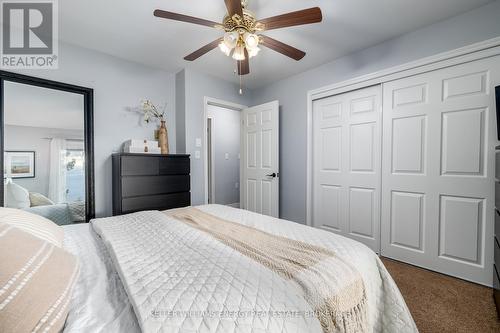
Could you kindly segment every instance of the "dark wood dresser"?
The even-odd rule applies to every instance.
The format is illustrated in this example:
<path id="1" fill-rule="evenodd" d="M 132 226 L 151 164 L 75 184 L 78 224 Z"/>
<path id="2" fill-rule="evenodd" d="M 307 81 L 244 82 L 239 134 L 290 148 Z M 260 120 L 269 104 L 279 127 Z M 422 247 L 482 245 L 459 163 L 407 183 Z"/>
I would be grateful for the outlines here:
<path id="1" fill-rule="evenodd" d="M 190 206 L 190 155 L 155 155 L 118 153 L 112 155 L 113 181 L 113 215 L 118 215 L 145 210 L 162 210 Z"/>
<path id="2" fill-rule="evenodd" d="M 496 146 L 495 158 L 496 162 L 495 171 L 495 215 L 494 238 L 494 258 L 493 277 L 494 297 L 496 305 L 497 311 L 498 316 L 500 317 L 500 146 Z"/>

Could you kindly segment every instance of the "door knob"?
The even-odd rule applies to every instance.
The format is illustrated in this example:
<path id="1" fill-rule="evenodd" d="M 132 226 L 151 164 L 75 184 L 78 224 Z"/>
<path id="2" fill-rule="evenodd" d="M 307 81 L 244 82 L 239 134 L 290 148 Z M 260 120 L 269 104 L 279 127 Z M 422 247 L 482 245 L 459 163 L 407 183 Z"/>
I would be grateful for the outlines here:
<path id="1" fill-rule="evenodd" d="M 265 175 L 268 177 L 272 177 L 273 178 L 277 177 L 277 174 L 276 173 L 272 173 L 272 174 Z"/>

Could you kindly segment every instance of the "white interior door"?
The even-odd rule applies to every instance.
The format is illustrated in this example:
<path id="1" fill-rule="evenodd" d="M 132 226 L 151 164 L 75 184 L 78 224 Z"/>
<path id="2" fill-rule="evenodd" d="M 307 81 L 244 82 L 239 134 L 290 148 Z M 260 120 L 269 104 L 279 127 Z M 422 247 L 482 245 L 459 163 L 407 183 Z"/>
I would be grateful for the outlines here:
<path id="1" fill-rule="evenodd" d="M 336 232 L 364 243 L 375 251 L 379 253 L 380 232 L 381 134 L 381 86 L 375 86 L 314 101 L 313 111 L 313 205 L 312 222 L 313 226 Z"/>
<path id="2" fill-rule="evenodd" d="M 494 86 L 500 83 L 499 57 L 495 57 L 448 68 L 387 83 L 383 86 L 384 113 L 383 132 L 382 221 L 382 255 L 476 282 L 491 285 L 492 273 L 494 194 L 494 166 L 493 153 L 495 144 L 494 103 Z"/>
<path id="3" fill-rule="evenodd" d="M 279 217 L 279 102 L 275 101 L 243 110 L 242 117 L 242 164 L 241 187 L 242 208 L 262 214 Z"/>

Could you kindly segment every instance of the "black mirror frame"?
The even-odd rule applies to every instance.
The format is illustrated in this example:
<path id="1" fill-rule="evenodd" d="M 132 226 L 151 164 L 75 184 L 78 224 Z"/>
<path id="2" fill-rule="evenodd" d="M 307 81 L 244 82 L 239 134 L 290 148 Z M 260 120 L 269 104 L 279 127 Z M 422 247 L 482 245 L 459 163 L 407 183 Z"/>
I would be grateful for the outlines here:
<path id="1" fill-rule="evenodd" d="M 51 89 L 80 94 L 84 96 L 84 141 L 85 159 L 86 177 L 85 181 L 86 201 L 86 222 L 90 221 L 95 215 L 94 158 L 93 112 L 93 89 L 64 83 L 35 77 L 4 71 L 0 71 L 0 171 L 3 176 L 4 172 L 4 85 L 5 81 L 20 83 Z M 0 206 L 4 206 L 4 186 L 0 186 Z"/>

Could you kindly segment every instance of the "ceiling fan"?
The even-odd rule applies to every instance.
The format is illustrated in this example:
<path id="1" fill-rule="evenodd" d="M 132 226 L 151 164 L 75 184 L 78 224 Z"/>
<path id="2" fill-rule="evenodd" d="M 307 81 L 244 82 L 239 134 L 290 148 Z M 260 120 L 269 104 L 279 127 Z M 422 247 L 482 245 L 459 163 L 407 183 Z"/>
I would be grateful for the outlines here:
<path id="1" fill-rule="evenodd" d="M 224 16 L 222 24 L 212 21 L 190 16 L 158 9 L 154 11 L 154 16 L 173 20 L 186 22 L 210 27 L 222 30 L 225 32 L 223 37 L 219 38 L 183 58 L 188 61 L 193 61 L 210 51 L 218 47 L 225 55 L 230 56 L 237 61 L 238 75 L 245 75 L 250 73 L 249 62 L 249 58 L 257 55 L 260 50 L 259 45 L 266 47 L 298 61 L 302 59 L 306 53 L 298 49 L 274 39 L 261 34 L 261 32 L 280 28 L 316 23 L 322 21 L 322 14 L 320 8 L 316 7 L 297 11 L 284 14 L 260 20 L 257 20 L 252 12 L 247 9 L 248 0 L 224 0 L 228 13 Z"/>

